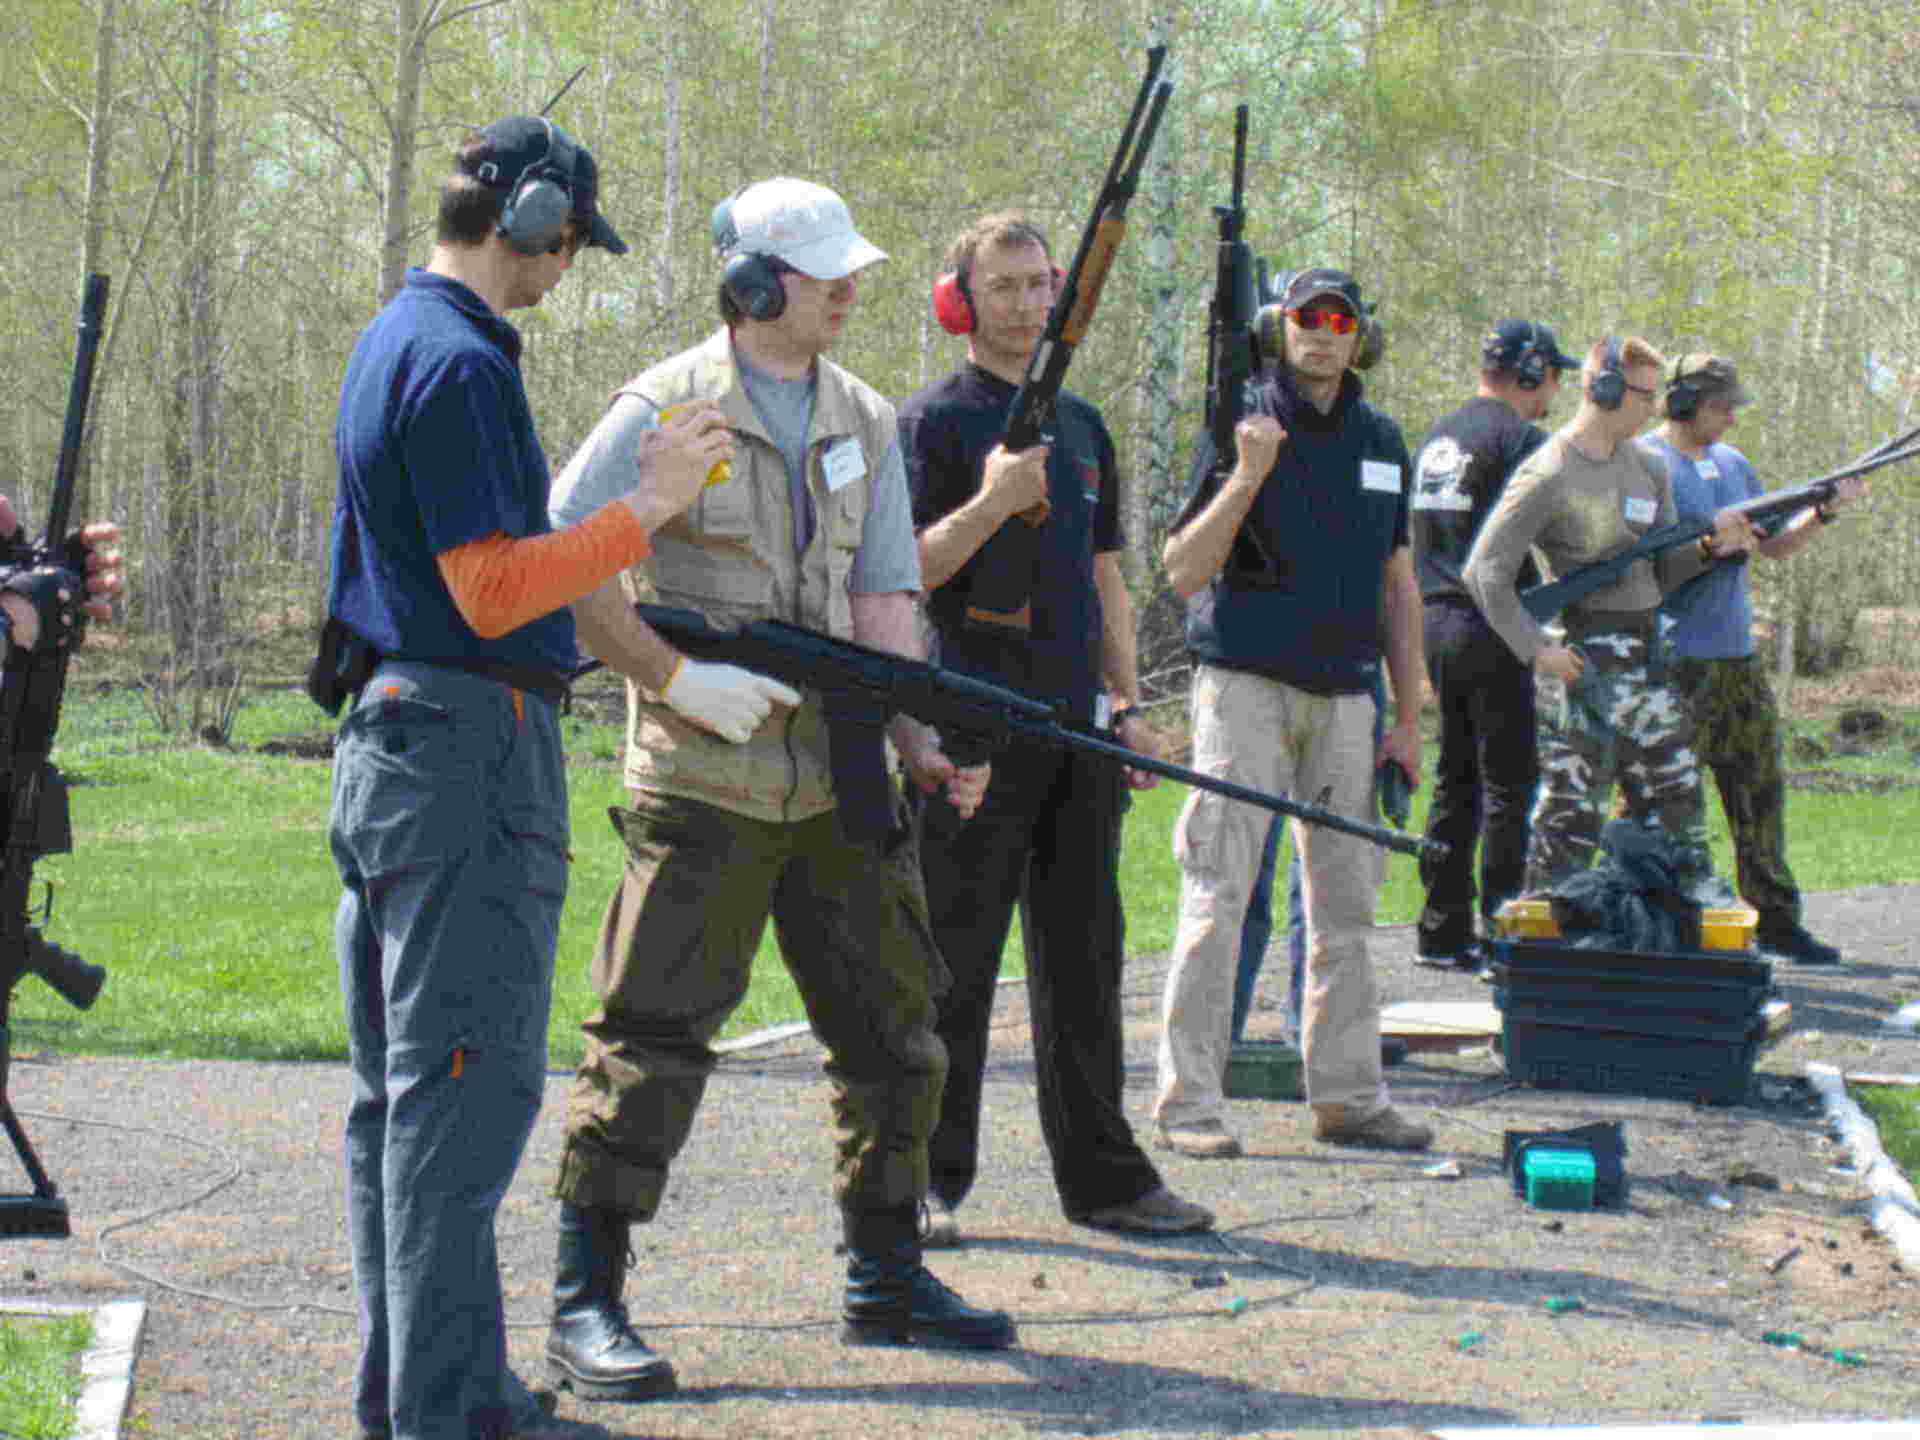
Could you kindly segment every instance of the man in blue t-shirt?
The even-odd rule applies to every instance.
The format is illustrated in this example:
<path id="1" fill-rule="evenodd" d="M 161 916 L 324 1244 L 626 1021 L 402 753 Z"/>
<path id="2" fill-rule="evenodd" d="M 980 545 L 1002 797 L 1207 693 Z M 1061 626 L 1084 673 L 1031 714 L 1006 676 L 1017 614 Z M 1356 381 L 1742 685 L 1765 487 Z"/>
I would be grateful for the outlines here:
<path id="1" fill-rule="evenodd" d="M 336 433 L 340 481 L 333 522 L 327 637 L 312 688 L 331 710 L 353 697 L 337 736 L 330 843 L 344 887 L 334 924 L 353 1075 L 346 1134 L 349 1217 L 361 1336 L 353 1406 L 364 1440 L 445 1440 L 578 1433 L 544 1419 L 508 1371 L 493 1225 L 542 1099 L 556 933 L 566 886 L 568 817 L 557 709 L 576 653 L 569 603 L 650 550 L 652 531 L 687 506 L 731 443 L 718 412 L 700 408 L 640 447 L 636 484 L 579 524 L 555 533 L 546 519 L 549 474 L 520 379 L 520 337 L 503 312 L 540 303 L 586 245 L 626 250 L 598 209 L 593 157 L 543 117 L 511 117 L 466 139 L 442 188 L 433 255 L 360 335 L 343 382 Z"/>
<path id="2" fill-rule="evenodd" d="M 1663 608 L 1671 622 L 1666 637 L 1675 687 L 1687 700 L 1695 726 L 1694 750 L 1713 773 L 1731 831 L 1739 892 L 1758 913 L 1757 943 L 1761 948 L 1806 965 L 1838 964 L 1840 951 L 1808 934 L 1801 922 L 1801 895 L 1785 857 L 1782 739 L 1779 710 L 1765 666 L 1754 651 L 1749 567 L 1744 554 L 1669 594 Z M 1670 362 L 1665 375 L 1662 425 L 1637 443 L 1667 466 L 1679 519 L 1700 518 L 1763 493 L 1753 467 L 1743 453 L 1722 441 L 1748 397 L 1732 362 L 1715 355 L 1693 352 Z M 1760 539 L 1757 550 L 1776 559 L 1798 551 L 1831 521 L 1833 510 L 1864 493 L 1864 479 L 1843 480 L 1833 503 L 1802 512 Z"/>
<path id="3" fill-rule="evenodd" d="M 1192 492 L 1162 552 L 1170 584 L 1188 603 L 1188 643 L 1196 662 L 1192 705 L 1195 768 L 1260 789 L 1306 796 L 1356 820 L 1371 816 L 1374 777 L 1381 762 L 1396 760 L 1416 785 L 1420 770 L 1421 604 L 1409 546 L 1409 457 L 1398 425 L 1366 402 L 1354 368 L 1370 321 L 1357 282 L 1340 270 L 1313 268 L 1293 276 L 1284 288 L 1282 351 L 1236 432 L 1235 464 L 1222 470 L 1203 435 Z M 1227 1058 L 1237 945 L 1268 822 L 1259 810 L 1198 789 L 1188 799 L 1174 836 L 1183 875 L 1179 922 L 1166 986 L 1155 1118 L 1162 1144 L 1198 1158 L 1241 1154 L 1223 1119 L 1222 1075 Z M 1294 837 L 1305 864 L 1309 960 L 1301 1035 L 1314 1137 L 1322 1142 L 1397 1149 L 1426 1148 L 1433 1132 L 1392 1109 L 1383 1078 L 1377 985 L 1368 946 L 1382 863 L 1368 841 L 1295 822 Z M 1384 658 L 1396 703 L 1394 721 L 1374 743 L 1373 669 Z"/>
<path id="4" fill-rule="evenodd" d="M 935 296 L 946 327 L 968 336 L 968 364 L 906 400 L 898 411 L 928 604 L 944 662 L 1062 704 L 1065 721 L 1141 747 L 1153 743 L 1139 708 L 1132 606 L 1119 566 L 1118 473 L 1113 442 L 1097 409 L 1068 391 L 1058 396 L 1049 443 L 1010 453 L 1001 444 L 1008 412 L 1049 316 L 1057 278 L 1043 234 L 1022 216 L 1001 213 L 978 220 L 954 242 Z M 980 1151 L 983 1083 L 996 984 L 1014 910 L 1020 909 L 1041 1124 L 1063 1210 L 1078 1223 L 1121 1232 L 1164 1234 L 1208 1229 L 1214 1216 L 1168 1191 L 1125 1118 L 1121 994 L 1125 934 L 1117 863 L 1127 785 L 1154 781 L 1094 756 L 1017 739 L 994 756 L 992 779 L 978 812 L 967 822 L 938 794 L 920 801 L 922 867 L 935 938 L 955 980 L 940 1005 L 937 1028 L 949 1055 L 940 1119 L 931 1139 L 926 1243 L 957 1244 L 956 1208 L 972 1188 Z M 981 605 L 981 575 L 1015 545 L 1013 586 Z M 1032 526 L 1021 514 L 1042 503 L 1046 519 Z"/>

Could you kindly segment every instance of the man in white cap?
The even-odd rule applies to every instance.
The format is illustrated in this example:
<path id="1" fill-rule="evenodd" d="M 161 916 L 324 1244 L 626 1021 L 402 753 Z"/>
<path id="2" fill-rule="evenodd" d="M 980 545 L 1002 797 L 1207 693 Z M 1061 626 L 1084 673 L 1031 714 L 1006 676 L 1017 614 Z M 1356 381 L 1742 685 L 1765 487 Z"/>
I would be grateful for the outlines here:
<path id="1" fill-rule="evenodd" d="M 632 1402 L 674 1389 L 674 1370 L 631 1329 L 620 1298 L 630 1224 L 652 1220 L 716 1059 L 710 1044 L 747 990 L 752 961 L 769 916 L 828 1059 L 838 1156 L 835 1181 L 849 1258 L 843 1335 L 848 1341 L 1004 1349 L 1015 1337 L 1006 1314 L 968 1306 L 921 1265 L 918 1216 L 928 1177 L 927 1147 L 947 1068 L 932 1016 L 947 973 L 931 940 L 917 859 L 900 794 L 884 782 L 885 755 L 831 736 L 820 698 L 732 665 L 687 658 L 638 618 L 630 602 L 641 595 L 697 611 L 722 628 L 771 618 L 918 658 L 920 569 L 893 405 L 826 357 L 854 308 L 862 270 L 886 256 L 857 232 L 842 198 L 819 184 L 783 177 L 745 186 L 714 211 L 722 327 L 702 343 L 630 380 L 558 481 L 550 504 L 555 518 L 586 513 L 630 487 L 636 445 L 668 409 L 696 402 L 718 406 L 734 437 L 731 473 L 659 534 L 652 556 L 575 605 L 584 643 L 629 681 L 628 805 L 612 812 L 629 858 L 606 915 L 593 971 L 602 1005 L 585 1023 L 586 1051 L 572 1090 L 556 1194 L 562 1203 L 555 1313 L 546 1352 L 555 1380 L 586 1398 Z M 888 732 L 912 780 L 970 814 L 986 787 L 986 766 L 957 770 L 928 728 L 899 716 Z M 839 802 L 856 793 L 886 795 L 875 815 Z"/>

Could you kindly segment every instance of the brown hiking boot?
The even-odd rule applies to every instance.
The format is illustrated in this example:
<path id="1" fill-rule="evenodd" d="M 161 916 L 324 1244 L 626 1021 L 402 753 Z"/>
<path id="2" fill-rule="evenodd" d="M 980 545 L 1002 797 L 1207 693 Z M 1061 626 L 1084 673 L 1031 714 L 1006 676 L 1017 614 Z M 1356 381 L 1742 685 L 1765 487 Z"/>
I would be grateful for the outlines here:
<path id="1" fill-rule="evenodd" d="M 1243 1153 L 1241 1145 L 1219 1119 L 1206 1119 L 1183 1124 L 1155 1124 L 1155 1138 L 1158 1145 L 1193 1158 L 1218 1159 L 1239 1157 Z"/>
<path id="2" fill-rule="evenodd" d="M 1426 1149 L 1432 1142 L 1433 1132 L 1430 1127 L 1407 1120 L 1389 1106 L 1369 1114 L 1355 1106 L 1340 1104 L 1314 1104 L 1314 1139 L 1326 1143 L 1384 1149 L 1415 1151 Z"/>
<path id="3" fill-rule="evenodd" d="M 1215 1216 L 1207 1207 L 1180 1198 L 1163 1184 L 1132 1201 L 1097 1209 L 1075 1218 L 1079 1223 L 1092 1227 L 1133 1234 L 1164 1235 L 1204 1232 L 1213 1229 Z"/>

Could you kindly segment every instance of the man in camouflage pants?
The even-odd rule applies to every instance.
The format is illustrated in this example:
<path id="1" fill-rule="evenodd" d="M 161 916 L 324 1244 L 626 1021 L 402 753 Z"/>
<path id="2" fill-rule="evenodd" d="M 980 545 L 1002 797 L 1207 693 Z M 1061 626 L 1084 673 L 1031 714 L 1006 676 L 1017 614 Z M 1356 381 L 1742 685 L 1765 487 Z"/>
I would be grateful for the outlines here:
<path id="1" fill-rule="evenodd" d="M 1714 775 L 1731 830 L 1739 891 L 1759 915 L 1757 940 L 1761 948 L 1803 964 L 1839 964 L 1840 951 L 1810 935 L 1801 924 L 1801 895 L 1785 856 L 1781 717 L 1764 665 L 1754 653 L 1749 571 L 1744 562 L 1717 568 L 1668 597 L 1664 608 L 1674 622 L 1667 636 L 1673 682 L 1690 707 L 1698 751 Z M 1691 518 L 1763 493 L 1748 457 L 1722 440 L 1747 396 L 1730 361 L 1712 354 L 1688 354 L 1674 361 L 1665 371 L 1662 426 L 1637 443 L 1668 470 L 1679 517 Z M 1833 501 L 1781 522 L 1757 541 L 1757 553 L 1768 558 L 1792 554 L 1825 529 L 1835 507 L 1859 497 L 1866 483 L 1857 477 L 1842 483 Z"/>
<path id="2" fill-rule="evenodd" d="M 1576 415 L 1518 468 L 1475 541 L 1462 578 L 1489 622 L 1520 658 L 1533 666 L 1537 680 L 1541 785 L 1534 811 L 1524 889 L 1533 895 L 1550 891 L 1594 858 L 1608 793 L 1617 779 L 1630 817 L 1657 826 L 1685 852 L 1690 873 L 1710 873 L 1700 780 L 1692 749 L 1692 721 L 1657 655 L 1661 597 L 1752 542 L 1751 526 L 1737 513 L 1716 511 L 1714 531 L 1699 541 L 1638 561 L 1613 582 L 1585 596 L 1560 618 L 1566 633 L 1557 641 L 1521 605 L 1515 582 L 1531 547 L 1544 558 L 1550 579 L 1613 557 L 1651 530 L 1675 521 L 1672 487 L 1665 468 L 1631 442 L 1652 412 L 1665 360 L 1641 339 L 1593 346 L 1582 373 L 1583 397 Z"/>

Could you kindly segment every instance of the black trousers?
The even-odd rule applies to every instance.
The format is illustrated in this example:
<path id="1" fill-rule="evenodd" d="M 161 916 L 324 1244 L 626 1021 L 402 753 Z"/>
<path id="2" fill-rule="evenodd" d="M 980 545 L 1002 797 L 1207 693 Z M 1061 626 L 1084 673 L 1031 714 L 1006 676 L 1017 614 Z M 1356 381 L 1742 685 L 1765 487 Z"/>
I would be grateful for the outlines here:
<path id="1" fill-rule="evenodd" d="M 954 981 L 940 1006 L 935 1028 L 948 1048 L 948 1079 L 930 1149 L 931 1191 L 952 1207 L 969 1194 L 982 1152 L 982 1095 L 996 982 L 1015 907 L 1021 914 L 1041 1125 L 1063 1209 L 1070 1218 L 1137 1199 L 1160 1185 L 1160 1176 L 1136 1141 L 1123 1109 L 1124 1053 L 1120 991 L 1124 958 L 1124 923 L 1117 873 L 1121 821 L 1127 794 L 1121 769 L 1108 761 L 1019 740 L 994 756 L 991 784 L 979 812 L 962 822 L 942 797 L 920 797 L 922 868 L 934 934 Z"/>
<path id="2" fill-rule="evenodd" d="M 1494 632 L 1474 605 L 1463 599 L 1441 599 L 1424 606 L 1425 658 L 1440 714 L 1440 741 L 1425 836 L 1450 847 L 1445 860 L 1421 859 L 1419 869 L 1426 896 L 1417 942 L 1421 954 L 1448 955 L 1461 952 L 1475 937 L 1475 850 L 1479 847 L 1478 911 L 1487 918 L 1523 888 L 1530 816 L 1539 774 L 1533 675 Z"/>

